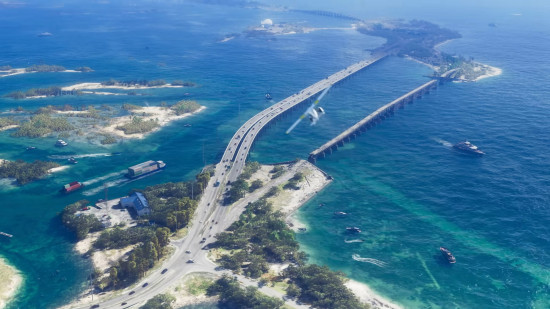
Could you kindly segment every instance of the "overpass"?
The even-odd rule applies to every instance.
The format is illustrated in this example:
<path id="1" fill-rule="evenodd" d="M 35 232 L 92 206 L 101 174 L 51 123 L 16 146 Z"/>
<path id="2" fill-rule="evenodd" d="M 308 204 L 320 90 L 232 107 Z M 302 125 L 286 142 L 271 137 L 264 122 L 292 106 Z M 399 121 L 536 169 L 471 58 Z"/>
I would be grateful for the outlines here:
<path id="1" fill-rule="evenodd" d="M 340 147 L 344 145 L 345 142 L 349 142 L 354 139 L 363 132 L 371 128 L 394 113 L 396 109 L 402 109 L 407 104 L 427 93 L 431 90 L 437 87 L 439 83 L 448 80 L 454 79 L 458 71 L 457 68 L 446 72 L 440 76 L 433 79 L 389 103 L 381 107 L 341 133 L 309 154 L 308 161 L 315 163 L 318 157 L 324 158 L 327 154 L 331 154 Z"/>

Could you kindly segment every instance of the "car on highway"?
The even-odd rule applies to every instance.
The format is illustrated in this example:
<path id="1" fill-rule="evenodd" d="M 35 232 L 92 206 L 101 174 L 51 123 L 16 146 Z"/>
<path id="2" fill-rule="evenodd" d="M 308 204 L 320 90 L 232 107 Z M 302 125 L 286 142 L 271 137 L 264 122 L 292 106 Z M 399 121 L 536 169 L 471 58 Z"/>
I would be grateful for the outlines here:
<path id="1" fill-rule="evenodd" d="M 134 291 L 132 291 L 128 294 L 131 295 L 132 295 L 136 292 Z"/>
<path id="2" fill-rule="evenodd" d="M 142 287 L 144 288 L 148 286 L 148 283 L 147 282 L 143 284 Z"/>
<path id="3" fill-rule="evenodd" d="M 89 308 L 98 308 L 101 306 L 98 304 L 94 304 L 96 305 L 93 305 Z"/>
<path id="4" fill-rule="evenodd" d="M 194 263 L 194 260 L 192 259 L 190 259 L 186 262 L 189 263 Z"/>
<path id="5" fill-rule="evenodd" d="M 127 304 L 128 303 L 124 302 L 120 304 L 123 306 Z"/>
<path id="6" fill-rule="evenodd" d="M 169 270 L 166 268 L 162 270 L 161 274 L 163 274 L 167 272 Z"/>
<path id="7" fill-rule="evenodd" d="M 190 254 L 192 252 L 189 250 L 187 250 L 184 252 Z"/>

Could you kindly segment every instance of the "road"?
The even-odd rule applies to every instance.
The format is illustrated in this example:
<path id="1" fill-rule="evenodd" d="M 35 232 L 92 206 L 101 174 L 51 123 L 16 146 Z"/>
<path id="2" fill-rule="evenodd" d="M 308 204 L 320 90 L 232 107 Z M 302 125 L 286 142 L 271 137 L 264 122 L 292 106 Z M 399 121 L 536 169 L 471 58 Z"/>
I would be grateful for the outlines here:
<path id="1" fill-rule="evenodd" d="M 281 114 L 300 103 L 314 96 L 319 92 L 385 57 L 381 55 L 374 58 L 356 63 L 308 87 L 273 105 L 250 118 L 238 129 L 230 140 L 220 162 L 215 165 L 214 175 L 205 189 L 188 230 L 188 234 L 182 239 L 172 241 L 171 245 L 175 247 L 173 255 L 165 261 L 159 270 L 149 273 L 146 277 L 133 287 L 122 291 L 115 295 L 95 296 L 93 304 L 99 304 L 101 308 L 125 308 L 136 307 L 158 294 L 164 293 L 184 276 L 193 272 L 212 272 L 216 273 L 215 266 L 207 257 L 207 250 L 201 249 L 214 241 L 214 235 L 225 230 L 229 226 L 238 219 L 247 203 L 265 193 L 266 188 L 249 195 L 240 201 L 230 206 L 222 206 L 223 193 L 229 182 L 235 181 L 242 172 L 246 159 L 257 133 L 268 123 Z M 79 305 L 73 308 L 90 308 L 91 304 Z M 288 299 L 287 304 L 292 307 L 299 306 Z M 163 268 L 168 270 L 162 275 Z M 243 278 L 241 284 L 247 284 Z M 286 180 L 282 177 L 278 182 Z"/>

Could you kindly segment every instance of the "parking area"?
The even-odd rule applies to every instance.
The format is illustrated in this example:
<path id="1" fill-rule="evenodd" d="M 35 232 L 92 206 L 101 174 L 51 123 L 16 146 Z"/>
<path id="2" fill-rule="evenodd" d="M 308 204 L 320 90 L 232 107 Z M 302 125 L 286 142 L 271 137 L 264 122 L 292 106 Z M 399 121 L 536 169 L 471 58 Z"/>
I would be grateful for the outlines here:
<path id="1" fill-rule="evenodd" d="M 99 201 L 93 205 L 89 205 L 86 210 L 81 210 L 76 213 L 91 214 L 96 216 L 102 223 L 106 227 L 110 227 L 118 224 L 123 222 L 127 226 L 131 226 L 136 224 L 136 222 L 132 216 L 128 209 L 125 208 L 120 205 L 120 198 L 106 201 Z"/>

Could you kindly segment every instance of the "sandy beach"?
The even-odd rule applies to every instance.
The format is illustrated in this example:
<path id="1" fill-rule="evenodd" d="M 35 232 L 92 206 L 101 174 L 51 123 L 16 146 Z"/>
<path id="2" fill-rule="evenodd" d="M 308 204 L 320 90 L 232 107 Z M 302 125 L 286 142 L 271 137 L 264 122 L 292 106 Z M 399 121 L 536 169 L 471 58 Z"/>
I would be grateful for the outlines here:
<path id="1" fill-rule="evenodd" d="M 191 113 L 187 113 L 180 115 L 176 115 L 174 111 L 168 108 L 156 106 L 151 106 L 149 107 L 144 107 L 140 109 L 133 110 L 132 113 L 136 115 L 144 114 L 147 116 L 140 116 L 144 121 L 157 120 L 159 125 L 160 126 L 149 132 L 145 133 L 125 134 L 123 130 L 115 129 L 119 126 L 131 122 L 133 115 L 112 118 L 109 125 L 99 129 L 101 132 L 115 135 L 119 137 L 141 139 L 147 135 L 158 130 L 172 121 L 179 120 L 200 112 L 207 108 L 202 106 L 197 110 Z"/>
<path id="2" fill-rule="evenodd" d="M 7 304 L 15 295 L 22 284 L 23 278 L 19 272 L 13 267 L 7 264 L 3 258 L 0 258 L 0 309 L 5 308 Z"/>
<path id="3" fill-rule="evenodd" d="M 481 70 L 482 68 L 485 69 L 485 74 L 482 75 L 476 78 L 475 81 L 477 81 L 485 78 L 497 76 L 502 74 L 502 69 L 495 67 L 479 63 L 475 63 L 477 64 L 480 65 L 473 70 Z"/>

